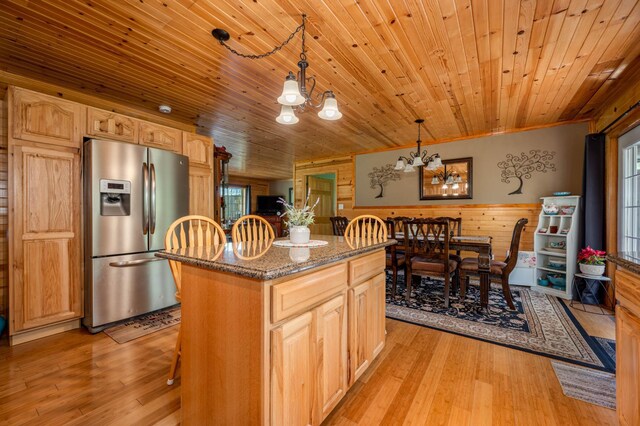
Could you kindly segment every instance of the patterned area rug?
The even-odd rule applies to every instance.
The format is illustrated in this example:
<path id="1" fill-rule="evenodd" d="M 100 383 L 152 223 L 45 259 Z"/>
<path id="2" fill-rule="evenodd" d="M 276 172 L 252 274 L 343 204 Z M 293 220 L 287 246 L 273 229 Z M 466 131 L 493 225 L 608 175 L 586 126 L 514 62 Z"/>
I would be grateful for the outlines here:
<path id="1" fill-rule="evenodd" d="M 615 375 L 607 372 L 597 371 L 589 368 L 553 361 L 552 365 L 565 395 L 570 397 L 615 410 L 616 408 L 616 386 Z"/>
<path id="2" fill-rule="evenodd" d="M 555 297 L 521 287 L 511 286 L 516 308 L 515 312 L 507 308 L 500 288 L 492 287 L 489 296 L 489 307 L 486 311 L 480 308 L 478 286 L 471 285 L 464 300 L 460 300 L 457 294 L 451 296 L 449 309 L 444 308 L 443 285 L 442 280 L 414 277 L 411 302 L 406 302 L 404 298 L 406 291 L 402 274 L 398 278 L 397 297 L 391 300 L 391 274 L 387 278 L 387 298 L 386 313 L 387 317 L 514 348 L 605 371 L 615 371 L 615 365 L 610 355 L 585 331 L 562 301 Z"/>
<path id="3" fill-rule="evenodd" d="M 163 310 L 154 312 L 131 319 L 126 322 L 104 330 L 104 333 L 120 344 L 136 339 L 169 327 L 179 324 L 181 320 L 181 308 L 178 306 Z"/>

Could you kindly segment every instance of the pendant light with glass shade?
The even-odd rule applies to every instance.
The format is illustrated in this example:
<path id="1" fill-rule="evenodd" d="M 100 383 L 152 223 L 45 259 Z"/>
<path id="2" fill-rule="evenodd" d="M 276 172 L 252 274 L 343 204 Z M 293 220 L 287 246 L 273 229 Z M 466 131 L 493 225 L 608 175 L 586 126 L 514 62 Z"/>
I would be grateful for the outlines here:
<path id="1" fill-rule="evenodd" d="M 415 122 L 418 125 L 417 152 L 410 152 L 409 157 L 401 156 L 398 159 L 394 170 L 404 170 L 405 173 L 414 172 L 416 167 L 426 166 L 427 170 L 434 170 L 442 166 L 442 162 L 439 153 L 428 155 L 427 151 L 421 151 L 421 147 L 420 130 L 424 119 L 416 119 Z"/>
<path id="2" fill-rule="evenodd" d="M 317 115 L 322 119 L 332 121 L 340 119 L 342 115 L 338 108 L 337 100 L 333 91 L 329 90 L 317 95 L 318 103 L 313 103 L 313 94 L 316 83 L 315 76 L 306 77 L 306 70 L 309 66 L 306 56 L 305 41 L 305 33 L 306 15 L 302 14 L 302 23 L 285 41 L 271 51 L 260 55 L 252 55 L 242 54 L 233 49 L 226 44 L 230 37 L 227 31 L 220 29 L 214 29 L 211 34 L 226 48 L 235 55 L 245 58 L 254 59 L 260 59 L 271 55 L 280 50 L 291 41 L 298 32 L 302 32 L 302 48 L 298 65 L 299 70 L 296 76 L 291 70 L 285 79 L 282 94 L 276 99 L 281 106 L 280 115 L 275 119 L 278 123 L 289 125 L 297 123 L 299 119 L 295 116 L 295 111 L 302 112 L 307 108 L 321 109 Z M 311 88 L 307 88 L 308 82 Z"/>

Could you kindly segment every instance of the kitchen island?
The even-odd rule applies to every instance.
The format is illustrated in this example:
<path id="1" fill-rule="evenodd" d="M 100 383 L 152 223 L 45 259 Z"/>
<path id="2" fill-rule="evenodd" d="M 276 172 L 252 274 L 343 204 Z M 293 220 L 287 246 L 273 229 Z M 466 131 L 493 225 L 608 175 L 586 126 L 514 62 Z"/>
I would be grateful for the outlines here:
<path id="1" fill-rule="evenodd" d="M 287 248 L 272 246 L 272 241 L 235 246 L 231 243 L 214 248 L 196 248 L 162 251 L 157 256 L 180 262 L 182 280 L 182 351 L 181 358 L 182 424 L 318 425 L 328 415 L 381 351 L 385 342 L 385 246 L 395 244 L 394 240 L 353 249 L 340 237 L 322 235 L 311 238 L 329 242 L 326 246 L 311 248 Z"/>

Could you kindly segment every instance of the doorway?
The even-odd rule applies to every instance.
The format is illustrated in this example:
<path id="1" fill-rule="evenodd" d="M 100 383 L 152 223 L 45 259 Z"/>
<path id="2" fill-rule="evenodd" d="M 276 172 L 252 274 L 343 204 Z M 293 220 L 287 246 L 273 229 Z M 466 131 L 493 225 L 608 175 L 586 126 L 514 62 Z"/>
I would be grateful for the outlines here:
<path id="1" fill-rule="evenodd" d="M 315 209 L 315 223 L 309 227 L 312 234 L 332 235 L 332 227 L 329 217 L 335 216 L 337 199 L 336 196 L 336 173 L 325 173 L 323 174 L 308 175 L 306 178 L 306 190 L 309 194 L 309 204 L 312 205 L 319 199 L 318 204 Z"/>

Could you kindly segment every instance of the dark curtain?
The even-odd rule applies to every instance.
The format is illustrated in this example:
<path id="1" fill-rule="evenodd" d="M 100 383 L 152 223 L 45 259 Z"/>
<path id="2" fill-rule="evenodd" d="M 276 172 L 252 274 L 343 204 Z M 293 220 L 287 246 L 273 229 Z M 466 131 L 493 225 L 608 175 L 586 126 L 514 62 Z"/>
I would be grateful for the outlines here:
<path id="1" fill-rule="evenodd" d="M 598 250 L 605 250 L 605 136 L 604 134 L 588 134 L 585 139 L 583 180 L 582 203 L 582 227 L 580 248 L 588 246 Z"/>
<path id="2" fill-rule="evenodd" d="M 243 214 L 251 214 L 252 210 L 250 209 L 252 208 L 251 201 L 251 185 L 247 185 L 245 188 L 246 193 L 245 204 L 245 213 Z"/>
<path id="3" fill-rule="evenodd" d="M 579 240 L 579 249 L 588 245 L 597 250 L 605 250 L 605 134 L 588 134 L 585 139 L 582 202 L 581 217 L 582 227 Z M 597 304 L 602 302 L 603 296 L 597 281 L 582 282 L 580 287 L 589 286 L 594 287 L 578 289 L 582 294 L 582 303 Z"/>

